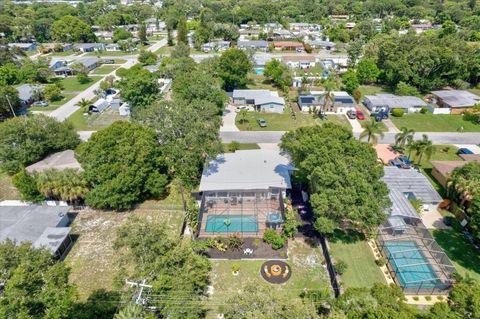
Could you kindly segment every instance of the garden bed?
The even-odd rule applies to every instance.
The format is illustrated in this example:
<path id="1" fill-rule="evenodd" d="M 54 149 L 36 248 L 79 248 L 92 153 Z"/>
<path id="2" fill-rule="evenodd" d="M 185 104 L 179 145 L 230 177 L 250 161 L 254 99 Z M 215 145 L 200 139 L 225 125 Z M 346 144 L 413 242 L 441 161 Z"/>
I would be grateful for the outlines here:
<path id="1" fill-rule="evenodd" d="M 250 238 L 243 238 L 243 245 L 238 249 L 230 249 L 230 248 L 225 251 L 221 251 L 215 248 L 209 248 L 205 253 L 209 258 L 214 259 L 287 259 L 287 243 L 283 248 L 276 250 L 272 249 L 271 245 L 264 242 L 260 239 Z M 248 248 L 253 249 L 253 254 L 249 255 L 244 255 L 244 249 Z"/>

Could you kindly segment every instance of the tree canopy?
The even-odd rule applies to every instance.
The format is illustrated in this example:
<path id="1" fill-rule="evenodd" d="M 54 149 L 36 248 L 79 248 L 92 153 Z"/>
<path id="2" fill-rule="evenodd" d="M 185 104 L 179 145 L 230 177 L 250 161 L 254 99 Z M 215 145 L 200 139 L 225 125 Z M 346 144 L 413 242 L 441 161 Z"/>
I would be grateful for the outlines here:
<path id="1" fill-rule="evenodd" d="M 380 179 L 383 175 L 383 166 L 378 163 L 375 150 L 368 144 L 359 141 L 354 138 L 351 131 L 341 126 L 329 123 L 322 126 L 305 127 L 286 133 L 282 139 L 281 148 L 289 153 L 299 173 L 308 179 L 311 196 L 311 202 L 316 220 L 315 227 L 321 232 L 330 233 L 343 221 L 351 222 L 355 228 L 370 229 L 382 224 L 386 217 L 385 211 L 389 204 L 387 187 Z"/>
<path id="2" fill-rule="evenodd" d="M 0 168 L 12 174 L 20 170 L 21 167 L 31 164 L 41 159 L 54 152 L 74 148 L 81 142 L 77 134 L 69 122 L 59 122 L 52 118 L 42 115 L 35 116 L 24 116 L 9 119 L 0 124 Z"/>
<path id="3" fill-rule="evenodd" d="M 117 73 L 121 78 L 118 85 L 122 93 L 122 98 L 131 103 L 133 109 L 146 106 L 155 101 L 159 93 L 158 77 L 153 73 L 145 69 L 139 64 L 138 64 L 127 70 L 123 69 L 118 70 Z"/>
<path id="4" fill-rule="evenodd" d="M 218 66 L 219 68 L 219 75 L 223 81 L 225 90 L 230 91 L 236 88 L 243 88 L 247 83 L 247 73 L 252 69 L 252 64 L 245 52 L 239 49 L 233 48 L 225 51 L 220 57 Z"/>
<path id="5" fill-rule="evenodd" d="M 148 198 L 157 198 L 164 194 L 168 179 L 166 173 L 165 158 L 158 143 L 156 132 L 152 129 L 124 121 L 119 121 L 114 123 L 109 127 L 94 133 L 88 141 L 80 145 L 76 151 L 76 156 L 85 171 L 84 176 L 92 189 L 86 196 L 86 203 L 94 207 L 103 208 L 126 209 L 139 202 Z"/>

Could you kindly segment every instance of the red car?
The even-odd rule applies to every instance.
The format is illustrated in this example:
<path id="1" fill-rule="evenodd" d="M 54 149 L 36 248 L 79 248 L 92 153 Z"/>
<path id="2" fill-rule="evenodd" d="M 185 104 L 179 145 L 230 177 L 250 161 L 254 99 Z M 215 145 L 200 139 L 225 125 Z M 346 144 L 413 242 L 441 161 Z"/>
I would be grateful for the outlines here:
<path id="1" fill-rule="evenodd" d="M 356 116 L 358 120 L 365 120 L 365 117 L 362 111 L 360 110 L 356 110 Z"/>

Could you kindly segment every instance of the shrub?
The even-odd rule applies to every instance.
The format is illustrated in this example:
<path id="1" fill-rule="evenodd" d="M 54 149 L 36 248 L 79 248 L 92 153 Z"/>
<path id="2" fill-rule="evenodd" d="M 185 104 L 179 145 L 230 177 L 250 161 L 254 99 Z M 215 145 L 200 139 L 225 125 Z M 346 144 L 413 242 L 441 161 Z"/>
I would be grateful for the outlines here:
<path id="1" fill-rule="evenodd" d="M 234 263 L 234 265 L 233 263 L 231 267 L 232 271 L 233 272 L 238 272 L 240 269 L 240 265 L 238 263 Z"/>
<path id="2" fill-rule="evenodd" d="M 27 174 L 25 170 L 20 171 L 20 172 L 13 176 L 12 181 L 13 185 L 18 189 L 21 194 L 22 199 L 35 202 L 42 201 L 44 198 L 40 193 L 37 187 L 35 179 L 31 176 Z"/>
<path id="3" fill-rule="evenodd" d="M 444 297 L 440 295 L 436 297 L 438 301 L 439 299 L 440 301 L 444 299 Z"/>
<path id="4" fill-rule="evenodd" d="M 243 244 L 243 240 L 237 236 L 235 235 L 233 235 L 229 237 L 228 242 L 228 247 L 232 249 L 240 249 Z"/>
<path id="5" fill-rule="evenodd" d="M 260 244 L 260 239 L 258 238 L 256 238 L 254 242 L 254 243 L 257 248 Z"/>
<path id="6" fill-rule="evenodd" d="M 381 267 L 385 266 L 387 262 L 387 260 L 383 257 L 381 257 L 375 261 L 378 266 Z"/>
<path id="7" fill-rule="evenodd" d="M 81 84 L 85 84 L 91 81 L 92 81 L 87 74 L 83 73 L 77 73 L 77 81 Z"/>
<path id="8" fill-rule="evenodd" d="M 426 107 L 422 107 L 420 111 L 421 114 L 425 114 L 428 113 L 429 109 Z"/>
<path id="9" fill-rule="evenodd" d="M 342 260 L 338 260 L 335 264 L 335 269 L 337 274 L 341 275 L 346 271 L 348 267 L 347 263 Z"/>
<path id="10" fill-rule="evenodd" d="M 283 234 L 288 238 L 292 238 L 297 232 L 298 227 L 300 224 L 296 220 L 294 212 L 291 210 L 287 209 L 285 213 L 286 220 L 283 226 Z"/>
<path id="11" fill-rule="evenodd" d="M 419 297 L 417 296 L 415 296 L 414 295 L 413 300 L 418 301 L 419 299 Z"/>
<path id="12" fill-rule="evenodd" d="M 284 240 L 282 236 L 277 233 L 274 229 L 267 229 L 264 234 L 263 239 L 264 241 L 272 246 L 272 248 L 276 250 L 282 248 L 284 245 Z"/>
<path id="13" fill-rule="evenodd" d="M 392 109 L 392 115 L 396 117 L 402 117 L 404 114 L 404 109 L 399 108 L 396 108 Z"/>
<path id="14" fill-rule="evenodd" d="M 425 300 L 430 301 L 432 300 L 432 297 L 430 296 L 425 296 Z"/>
<path id="15" fill-rule="evenodd" d="M 233 141 L 229 143 L 227 149 L 228 147 L 228 151 L 232 152 L 236 152 L 235 151 L 240 149 L 240 143 L 237 141 Z"/>

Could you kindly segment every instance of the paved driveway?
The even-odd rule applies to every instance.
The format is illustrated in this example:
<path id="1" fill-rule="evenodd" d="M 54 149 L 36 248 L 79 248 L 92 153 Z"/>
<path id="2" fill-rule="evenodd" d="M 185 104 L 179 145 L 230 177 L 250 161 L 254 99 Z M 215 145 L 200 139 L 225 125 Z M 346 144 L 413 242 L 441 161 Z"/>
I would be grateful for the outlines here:
<path id="1" fill-rule="evenodd" d="M 220 129 L 220 132 L 234 132 L 239 131 L 235 124 L 236 113 L 235 112 L 235 107 L 231 105 L 227 105 L 225 109 L 224 110 L 222 117 L 222 125 Z"/>
<path id="2" fill-rule="evenodd" d="M 422 212 L 421 217 L 423 223 L 426 227 L 428 229 L 448 229 L 451 228 L 443 223 L 443 218 L 436 208 L 434 207 L 430 207 L 428 212 Z"/>

